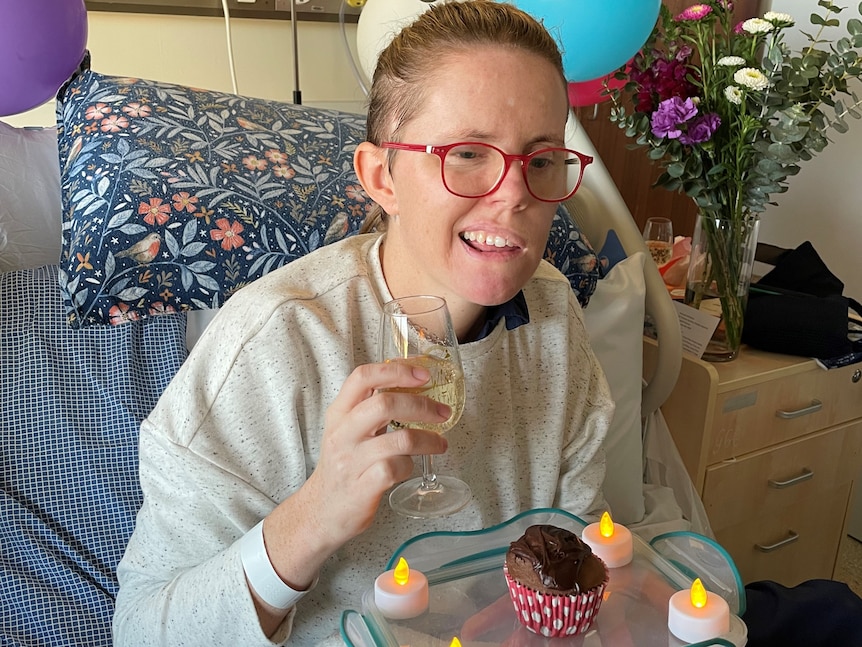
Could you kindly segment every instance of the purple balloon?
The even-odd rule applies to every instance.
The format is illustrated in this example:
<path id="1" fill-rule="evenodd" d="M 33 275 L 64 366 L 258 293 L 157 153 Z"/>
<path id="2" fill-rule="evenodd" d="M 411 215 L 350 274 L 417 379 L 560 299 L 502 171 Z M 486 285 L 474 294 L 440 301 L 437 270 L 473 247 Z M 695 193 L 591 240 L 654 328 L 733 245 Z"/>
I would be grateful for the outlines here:
<path id="1" fill-rule="evenodd" d="M 15 114 L 34 108 L 54 97 L 62 84 L 72 75 L 84 56 L 87 38 L 87 14 L 84 0 L 0 0 L 0 116 Z"/>

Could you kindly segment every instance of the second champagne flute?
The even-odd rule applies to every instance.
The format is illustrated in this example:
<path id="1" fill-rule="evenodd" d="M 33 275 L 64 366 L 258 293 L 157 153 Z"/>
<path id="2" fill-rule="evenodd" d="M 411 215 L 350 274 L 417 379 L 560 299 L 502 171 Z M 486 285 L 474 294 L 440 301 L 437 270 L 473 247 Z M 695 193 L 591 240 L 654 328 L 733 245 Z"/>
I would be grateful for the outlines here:
<path id="1" fill-rule="evenodd" d="M 390 389 L 394 391 L 421 394 L 451 407 L 451 414 L 448 420 L 436 424 L 405 421 L 391 421 L 390 426 L 397 428 L 409 427 L 432 430 L 442 434 L 453 428 L 460 418 L 465 404 L 465 384 L 457 340 L 445 300 L 440 297 L 421 295 L 394 299 L 383 306 L 380 343 L 380 360 L 385 361 L 400 361 L 426 368 L 431 374 L 430 382 L 419 387 Z M 422 459 L 422 476 L 404 482 L 390 493 L 390 505 L 396 512 L 410 517 L 425 518 L 445 516 L 461 509 L 471 500 L 470 487 L 458 478 L 438 475 L 434 471 L 432 455 L 424 455 Z"/>
<path id="2" fill-rule="evenodd" d="M 646 222 L 643 232 L 643 238 L 647 246 L 656 265 L 660 267 L 667 263 L 671 260 L 674 239 L 672 222 L 669 218 L 650 217 Z"/>

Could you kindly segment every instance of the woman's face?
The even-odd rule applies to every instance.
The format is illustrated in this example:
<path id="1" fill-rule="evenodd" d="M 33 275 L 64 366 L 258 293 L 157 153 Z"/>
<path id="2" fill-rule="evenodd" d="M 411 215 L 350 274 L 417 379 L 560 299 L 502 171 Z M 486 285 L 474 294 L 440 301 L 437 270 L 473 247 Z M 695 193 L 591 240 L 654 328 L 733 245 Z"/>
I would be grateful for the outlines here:
<path id="1" fill-rule="evenodd" d="M 467 199 L 450 194 L 442 183 L 439 157 L 424 153 L 397 151 L 392 155 L 390 180 L 393 196 L 383 256 L 384 274 L 393 296 L 427 293 L 446 297 L 456 319 L 477 318 L 485 306 L 501 304 L 512 298 L 532 276 L 544 253 L 551 224 L 557 205 L 536 200 L 527 190 L 519 162 L 513 162 L 499 189 L 486 197 Z M 442 145 L 465 141 L 487 142 L 510 154 L 526 154 L 543 147 L 563 145 L 568 106 L 565 86 L 552 65 L 537 55 L 521 50 L 489 46 L 449 55 L 425 83 L 425 98 L 418 113 L 403 127 L 397 138 L 401 143 Z"/>

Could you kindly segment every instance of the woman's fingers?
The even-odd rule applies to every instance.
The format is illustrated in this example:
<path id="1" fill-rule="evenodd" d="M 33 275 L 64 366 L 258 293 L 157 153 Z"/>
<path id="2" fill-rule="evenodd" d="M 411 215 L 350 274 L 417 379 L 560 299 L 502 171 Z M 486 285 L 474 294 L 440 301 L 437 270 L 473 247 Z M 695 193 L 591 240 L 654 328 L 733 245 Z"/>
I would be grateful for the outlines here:
<path id="1" fill-rule="evenodd" d="M 384 362 L 361 365 L 354 369 L 345 381 L 338 395 L 329 408 L 335 412 L 347 413 L 361 402 L 369 398 L 378 390 L 396 388 L 415 388 L 426 384 L 430 378 L 430 374 L 427 369 L 402 362 Z"/>
<path id="2" fill-rule="evenodd" d="M 327 428 L 354 435 L 357 441 L 363 437 L 381 434 L 392 419 L 406 422 L 441 423 L 448 419 L 451 411 L 448 406 L 416 393 L 392 391 L 386 389 L 417 389 L 428 382 L 430 375 L 426 369 L 396 362 L 363 365 L 354 370 L 345 382 L 340 392 L 327 411 Z M 342 429 L 339 422 L 348 418 L 351 422 Z M 435 453 L 445 451 L 445 447 Z"/>
<path id="3" fill-rule="evenodd" d="M 443 454 L 447 448 L 447 440 L 435 432 L 417 429 L 399 429 L 370 438 L 363 439 L 351 447 L 340 447 L 336 436 L 327 439 L 325 449 L 327 453 L 326 458 L 320 462 L 333 479 L 349 485 L 354 482 L 363 481 L 362 487 L 382 492 L 398 482 L 405 480 L 412 473 L 414 465 L 413 457 L 425 454 Z"/>

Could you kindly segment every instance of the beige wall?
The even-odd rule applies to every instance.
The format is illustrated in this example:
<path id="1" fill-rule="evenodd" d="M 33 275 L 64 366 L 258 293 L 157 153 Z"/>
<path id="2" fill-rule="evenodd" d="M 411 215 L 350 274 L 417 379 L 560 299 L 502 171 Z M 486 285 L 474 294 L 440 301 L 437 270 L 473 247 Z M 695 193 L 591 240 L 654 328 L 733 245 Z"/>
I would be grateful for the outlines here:
<path id="1" fill-rule="evenodd" d="M 232 91 L 224 20 L 220 18 L 101 12 L 90 12 L 88 41 L 93 69 L 108 74 L 139 77 L 172 82 L 215 90 Z M 233 18 L 231 26 L 238 90 L 240 94 L 292 102 L 294 75 L 292 47 L 292 29 L 290 21 L 239 19 Z M 300 80 L 303 103 L 362 112 L 364 96 L 352 72 L 339 24 L 301 21 L 298 25 Z M 2 119 L 15 126 L 54 124 L 53 101 L 30 112 Z M 355 24 L 347 24 L 347 38 L 352 45 L 355 41 Z"/>
<path id="2" fill-rule="evenodd" d="M 791 249 L 809 239 L 828 267 L 845 283 L 845 294 L 862 301 L 862 206 L 862 122 L 848 118 L 850 130 L 844 134 L 833 132 L 829 137 L 832 141 L 823 152 L 810 161 L 802 162 L 800 173 L 789 181 L 789 192 L 774 196 L 778 206 L 770 207 L 762 218 L 759 238 L 763 241 Z M 824 13 L 815 0 L 772 0 L 772 10 L 791 14 L 797 21 L 796 33 L 787 40 L 796 52 L 808 42 L 798 30 L 813 32 L 807 17 L 813 12 Z M 850 8 L 840 15 L 842 26 L 851 18 L 858 17 L 854 3 L 850 3 Z"/>

